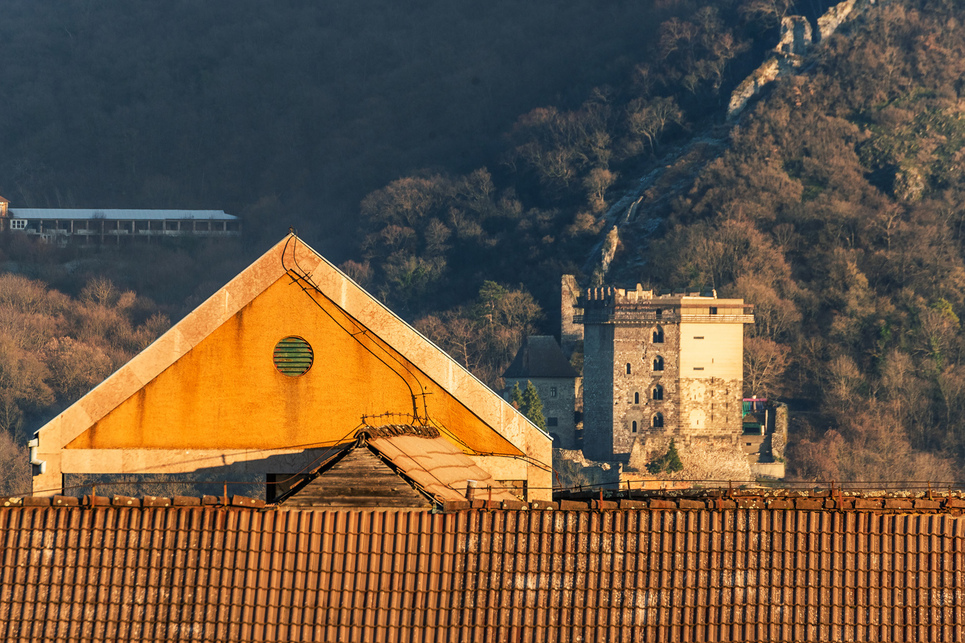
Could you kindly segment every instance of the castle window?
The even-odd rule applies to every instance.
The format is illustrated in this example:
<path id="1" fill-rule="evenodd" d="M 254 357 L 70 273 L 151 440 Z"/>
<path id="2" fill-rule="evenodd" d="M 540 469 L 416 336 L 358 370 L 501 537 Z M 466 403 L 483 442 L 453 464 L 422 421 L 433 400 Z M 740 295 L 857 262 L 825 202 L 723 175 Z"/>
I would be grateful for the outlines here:
<path id="1" fill-rule="evenodd" d="M 717 315 L 718 311 L 717 307 L 710 307 L 710 315 Z"/>
<path id="2" fill-rule="evenodd" d="M 652 419 L 652 427 L 656 428 L 660 428 L 664 426 L 664 419 L 662 413 L 657 412 Z"/>
<path id="3" fill-rule="evenodd" d="M 694 367 L 693 370 L 696 371 L 703 371 L 704 369 L 704 367 Z"/>
<path id="4" fill-rule="evenodd" d="M 639 404 L 640 396 L 639 392 L 635 392 L 634 395 L 634 404 Z"/>
<path id="5" fill-rule="evenodd" d="M 664 343 L 664 332 L 663 328 L 658 326 L 653 332 L 653 340 L 652 338 L 653 343 Z"/>
<path id="6" fill-rule="evenodd" d="M 655 315 L 657 319 L 660 319 L 662 316 L 662 309 L 656 309 L 655 311 Z"/>
<path id="7" fill-rule="evenodd" d="M 657 356 L 653 362 L 653 371 L 664 371 L 664 361 L 662 356 Z M 629 364 L 628 367 L 629 370 Z"/>
<path id="8" fill-rule="evenodd" d="M 663 385 L 657 384 L 654 388 L 652 392 L 652 398 L 655 400 L 663 400 L 664 392 Z"/>
<path id="9" fill-rule="evenodd" d="M 550 397 L 552 398 L 556 398 L 558 393 L 557 388 L 558 387 L 551 387 L 550 390 Z"/>
<path id="10" fill-rule="evenodd" d="M 557 427 L 558 425 L 558 418 L 556 417 L 548 417 L 547 420 L 547 427 Z"/>
<path id="11" fill-rule="evenodd" d="M 626 374 L 629 375 L 631 374 L 631 365 L 630 363 L 626 363 Z"/>
<path id="12" fill-rule="evenodd" d="M 638 429 L 638 426 L 636 421 L 633 421 L 631 427 L 632 433 L 637 433 Z"/>
<path id="13" fill-rule="evenodd" d="M 694 336 L 694 339 L 697 340 L 703 340 L 704 338 L 704 336 Z"/>

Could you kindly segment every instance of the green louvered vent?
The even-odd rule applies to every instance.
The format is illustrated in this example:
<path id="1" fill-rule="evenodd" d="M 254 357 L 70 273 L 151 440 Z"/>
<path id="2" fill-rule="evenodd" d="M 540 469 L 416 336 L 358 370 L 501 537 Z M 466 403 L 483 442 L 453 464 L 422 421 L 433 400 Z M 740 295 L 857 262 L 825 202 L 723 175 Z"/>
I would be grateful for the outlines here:
<path id="1" fill-rule="evenodd" d="M 287 376 L 296 377 L 304 374 L 311 368 L 313 361 L 313 350 L 306 340 L 295 336 L 291 336 L 283 339 L 275 346 L 273 360 L 276 367 L 280 372 Z"/>

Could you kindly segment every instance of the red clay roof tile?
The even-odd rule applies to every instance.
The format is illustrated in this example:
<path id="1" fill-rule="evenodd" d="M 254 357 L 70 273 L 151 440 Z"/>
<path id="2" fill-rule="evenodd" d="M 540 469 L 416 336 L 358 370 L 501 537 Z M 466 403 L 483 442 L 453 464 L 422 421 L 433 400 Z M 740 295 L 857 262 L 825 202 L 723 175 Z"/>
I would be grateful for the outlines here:
<path id="1" fill-rule="evenodd" d="M 621 502 L 621 510 L 589 510 L 586 502 L 560 501 L 579 510 L 488 510 L 443 514 L 406 510 L 269 510 L 246 507 L 175 506 L 171 507 L 14 507 L 0 509 L 0 640 L 211 640 L 226 641 L 271 640 L 558 640 L 802 641 L 811 640 L 958 640 L 963 636 L 961 587 L 965 586 L 965 518 L 943 513 L 911 513 L 906 503 L 877 510 L 718 508 L 712 503 L 645 510 Z"/>

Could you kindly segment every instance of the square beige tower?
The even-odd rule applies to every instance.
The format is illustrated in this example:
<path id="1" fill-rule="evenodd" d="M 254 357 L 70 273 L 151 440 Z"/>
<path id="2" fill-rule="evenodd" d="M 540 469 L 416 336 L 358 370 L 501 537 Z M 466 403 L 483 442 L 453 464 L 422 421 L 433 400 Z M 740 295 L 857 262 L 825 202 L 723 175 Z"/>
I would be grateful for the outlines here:
<path id="1" fill-rule="evenodd" d="M 656 295 L 639 287 L 635 291 L 608 287 L 587 289 L 579 302 L 583 312 L 574 319 L 584 324 L 584 451 L 589 458 L 600 460 L 628 460 L 635 441 L 654 436 L 689 438 L 723 438 L 741 434 L 743 326 L 755 320 L 742 299 L 725 299 L 697 294 Z"/>

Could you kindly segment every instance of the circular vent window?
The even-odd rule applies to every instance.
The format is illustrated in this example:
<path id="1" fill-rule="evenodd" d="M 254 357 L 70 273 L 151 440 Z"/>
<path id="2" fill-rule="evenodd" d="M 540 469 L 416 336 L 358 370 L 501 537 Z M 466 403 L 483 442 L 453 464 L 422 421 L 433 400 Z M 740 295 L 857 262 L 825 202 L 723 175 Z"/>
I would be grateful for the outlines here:
<path id="1" fill-rule="evenodd" d="M 307 341 L 299 337 L 292 336 L 284 338 L 274 347 L 273 361 L 275 366 L 283 375 L 295 377 L 305 374 L 311 367 L 313 362 L 313 350 Z"/>

